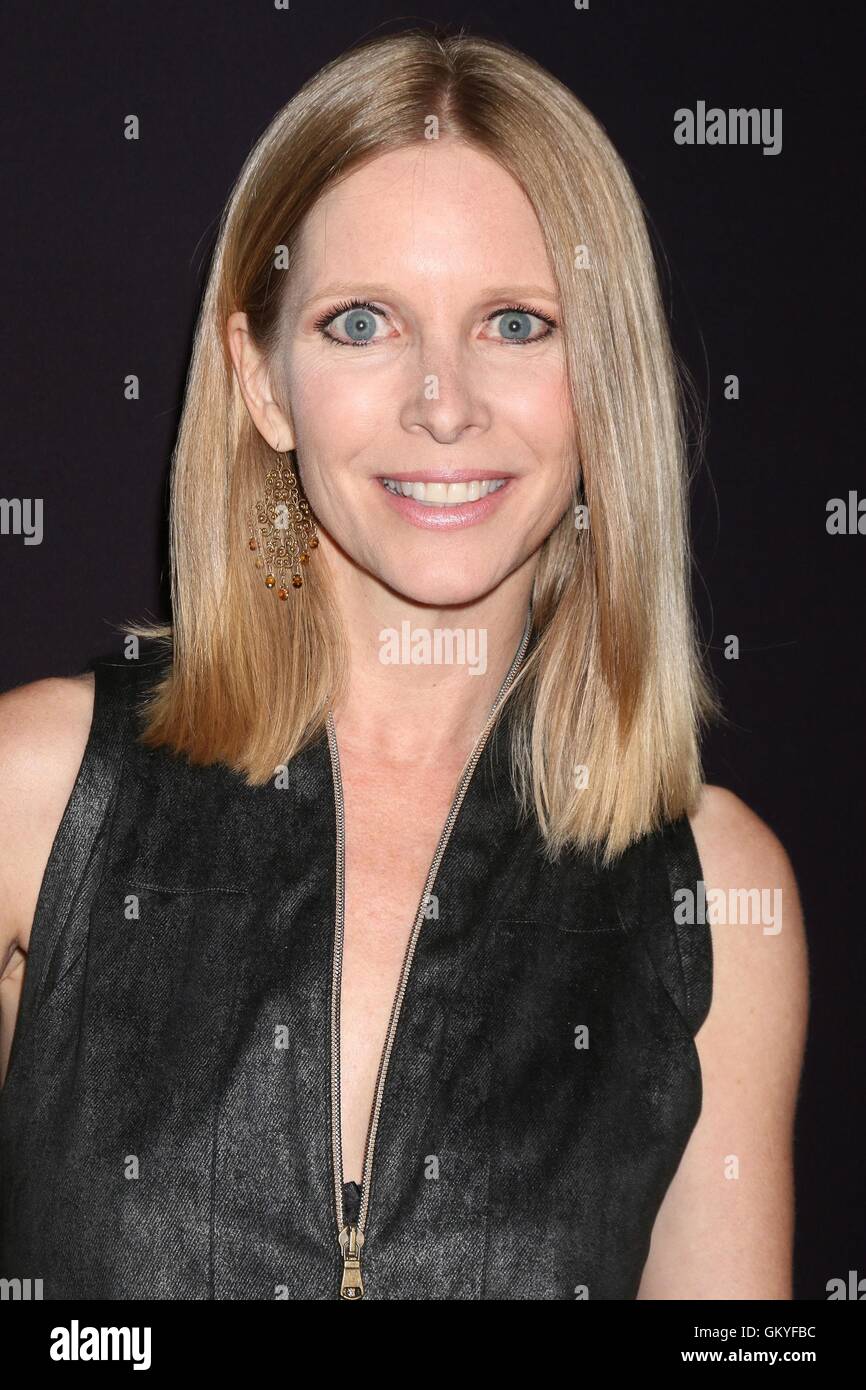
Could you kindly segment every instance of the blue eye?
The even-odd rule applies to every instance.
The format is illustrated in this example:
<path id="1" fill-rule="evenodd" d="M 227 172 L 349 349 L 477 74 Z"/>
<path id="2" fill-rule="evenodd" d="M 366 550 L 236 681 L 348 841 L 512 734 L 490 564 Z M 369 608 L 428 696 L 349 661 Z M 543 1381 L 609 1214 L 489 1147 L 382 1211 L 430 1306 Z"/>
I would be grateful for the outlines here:
<path id="1" fill-rule="evenodd" d="M 315 323 L 316 328 L 326 340 L 339 345 L 348 346 L 363 346 L 372 341 L 375 335 L 378 319 L 386 317 L 383 311 L 374 309 L 372 305 L 363 302 L 355 301 L 338 305 L 318 318 Z M 336 336 L 328 330 L 332 327 L 337 327 L 339 332 L 346 336 Z"/>
<path id="2" fill-rule="evenodd" d="M 344 316 L 343 332 L 353 341 L 367 341 L 375 335 L 376 323 L 374 316 L 367 310 L 358 308 L 350 311 Z"/>
<path id="3" fill-rule="evenodd" d="M 530 336 L 532 332 L 531 315 L 526 313 L 509 311 L 501 314 L 500 330 L 503 337 L 513 340 L 524 340 Z"/>
<path id="4" fill-rule="evenodd" d="M 518 344 L 538 342 L 549 336 L 555 327 L 554 321 L 545 315 L 534 312 L 521 306 L 513 306 L 497 311 L 489 317 L 488 321 L 500 320 L 500 341 Z M 533 319 L 542 326 L 544 331 L 533 330 Z"/>

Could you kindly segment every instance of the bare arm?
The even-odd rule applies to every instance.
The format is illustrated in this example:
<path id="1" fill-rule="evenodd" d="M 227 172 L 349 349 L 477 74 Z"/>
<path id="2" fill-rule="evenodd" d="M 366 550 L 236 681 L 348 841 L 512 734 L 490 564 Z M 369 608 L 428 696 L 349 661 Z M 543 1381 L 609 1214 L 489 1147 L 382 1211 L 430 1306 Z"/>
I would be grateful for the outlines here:
<path id="1" fill-rule="evenodd" d="M 703 1111 L 659 1212 L 638 1299 L 788 1299 L 792 1298 L 793 1192 L 793 1125 L 808 1019 L 808 966 L 805 933 L 797 886 L 788 856 L 773 832 L 731 792 L 707 786 L 692 824 L 707 887 L 729 890 L 770 890 L 764 902 L 771 905 L 775 889 L 781 890 L 781 931 L 765 920 L 713 925 L 714 983 L 711 1009 L 696 1039 L 703 1080 Z"/>
<path id="2" fill-rule="evenodd" d="M 91 726 L 94 688 L 92 675 L 69 678 L 48 678 L 19 687 L 0 696 L 0 1085 L 5 1077 L 18 1011 L 35 908 L 54 838 L 77 776 Z"/>

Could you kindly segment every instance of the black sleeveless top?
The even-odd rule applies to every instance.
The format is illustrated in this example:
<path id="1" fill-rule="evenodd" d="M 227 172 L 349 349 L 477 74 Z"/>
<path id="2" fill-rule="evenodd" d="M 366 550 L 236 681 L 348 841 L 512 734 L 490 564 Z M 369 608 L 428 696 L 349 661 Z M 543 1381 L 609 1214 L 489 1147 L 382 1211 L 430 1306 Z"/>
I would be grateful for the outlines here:
<path id="1" fill-rule="evenodd" d="M 333 1007 L 339 898 L 338 786 L 325 733 L 289 763 L 285 776 L 256 789 L 221 764 L 198 768 L 165 750 L 147 750 L 135 739 L 135 700 L 154 669 L 145 663 L 97 662 L 93 721 L 84 758 L 53 845 L 39 897 L 7 1081 L 0 1095 L 0 1278 L 41 1278 L 46 1299 L 334 1299 L 345 1285 L 347 1229 L 356 1230 L 361 1192 L 343 1179 L 335 1160 Z M 520 820 L 508 772 L 507 703 L 469 779 L 417 934 L 382 1083 L 359 1258 L 365 1296 L 382 1299 L 634 1299 L 656 1215 L 701 1110 L 701 1076 L 694 1036 L 708 1012 L 713 984 L 709 926 L 676 921 L 676 889 L 696 889 L 702 868 L 686 817 L 642 839 L 605 870 L 575 851 L 550 864 L 535 823 Z"/>

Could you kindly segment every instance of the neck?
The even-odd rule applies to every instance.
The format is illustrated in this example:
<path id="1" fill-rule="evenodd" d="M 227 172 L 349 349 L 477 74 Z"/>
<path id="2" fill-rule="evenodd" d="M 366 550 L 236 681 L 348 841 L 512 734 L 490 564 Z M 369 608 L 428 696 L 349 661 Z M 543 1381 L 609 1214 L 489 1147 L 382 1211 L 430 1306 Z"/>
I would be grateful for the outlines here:
<path id="1" fill-rule="evenodd" d="M 335 725 L 343 747 L 374 752 L 385 762 L 435 766 L 463 762 L 478 737 L 519 646 L 528 611 L 535 566 L 534 558 L 482 598 L 461 606 L 433 607 L 408 601 L 357 571 L 338 574 L 338 601 L 349 650 L 349 678 L 345 697 L 333 710 Z"/>

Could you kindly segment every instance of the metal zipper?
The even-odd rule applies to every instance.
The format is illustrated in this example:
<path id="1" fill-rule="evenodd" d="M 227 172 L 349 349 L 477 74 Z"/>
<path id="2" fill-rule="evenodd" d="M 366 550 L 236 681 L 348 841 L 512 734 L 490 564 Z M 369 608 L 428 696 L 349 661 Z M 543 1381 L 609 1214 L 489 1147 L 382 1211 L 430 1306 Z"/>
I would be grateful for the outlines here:
<path id="1" fill-rule="evenodd" d="M 335 931 L 331 997 L 331 1118 L 334 1192 L 339 1244 L 343 1259 L 343 1271 L 340 1289 L 340 1298 L 356 1300 L 365 1296 L 360 1266 L 360 1251 L 364 1242 L 369 1200 L 371 1169 L 386 1076 L 403 1000 L 426 905 L 472 776 L 486 744 L 502 700 L 513 682 L 524 656 L 531 632 L 531 610 L 518 649 L 491 708 L 487 721 L 473 748 L 462 774 L 431 863 L 404 957 L 380 1059 L 362 1166 L 361 1193 L 357 1224 L 345 1224 L 341 1123 L 340 1046 L 340 1000 L 344 934 L 345 890 L 345 841 L 344 802 L 339 754 L 333 717 L 328 711 L 327 730 L 335 798 L 337 838 Z"/>

